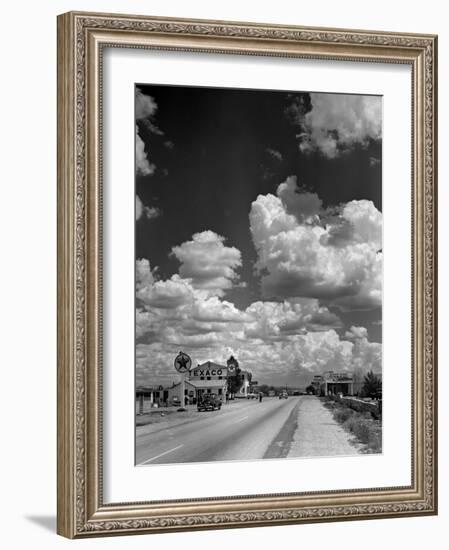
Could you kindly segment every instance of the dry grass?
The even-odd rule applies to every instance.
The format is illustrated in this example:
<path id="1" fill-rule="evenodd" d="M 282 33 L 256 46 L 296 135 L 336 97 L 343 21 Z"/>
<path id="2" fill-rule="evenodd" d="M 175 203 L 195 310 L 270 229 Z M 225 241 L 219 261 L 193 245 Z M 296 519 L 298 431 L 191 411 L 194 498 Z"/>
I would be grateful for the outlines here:
<path id="1" fill-rule="evenodd" d="M 376 419 L 368 412 L 359 412 L 352 409 L 340 402 L 331 400 L 326 400 L 324 405 L 332 411 L 334 419 L 347 431 L 353 435 L 358 441 L 364 445 L 364 451 L 371 454 L 382 453 L 382 425 L 381 420 Z"/>

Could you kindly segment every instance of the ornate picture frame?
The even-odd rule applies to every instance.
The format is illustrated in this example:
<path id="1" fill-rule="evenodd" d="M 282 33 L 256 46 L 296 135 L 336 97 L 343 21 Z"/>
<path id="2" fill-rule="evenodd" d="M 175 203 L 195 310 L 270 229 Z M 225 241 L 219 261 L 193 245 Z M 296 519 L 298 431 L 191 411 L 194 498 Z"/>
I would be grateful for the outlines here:
<path id="1" fill-rule="evenodd" d="M 105 14 L 69 12 L 58 17 L 58 514 L 57 529 L 59 534 L 71 538 L 97 536 L 275 525 L 297 523 L 428 515 L 437 513 L 437 145 L 437 36 L 429 35 L 347 30 Z M 199 499 L 153 500 L 111 503 L 104 501 L 103 434 L 103 278 L 102 245 L 103 239 L 102 58 L 105 48 L 123 48 L 262 56 L 408 65 L 411 69 L 412 176 L 411 233 L 412 325 L 411 446 L 411 484 L 406 486 L 282 493 L 274 494 L 261 490 L 260 494 L 243 496 L 221 495 Z"/>

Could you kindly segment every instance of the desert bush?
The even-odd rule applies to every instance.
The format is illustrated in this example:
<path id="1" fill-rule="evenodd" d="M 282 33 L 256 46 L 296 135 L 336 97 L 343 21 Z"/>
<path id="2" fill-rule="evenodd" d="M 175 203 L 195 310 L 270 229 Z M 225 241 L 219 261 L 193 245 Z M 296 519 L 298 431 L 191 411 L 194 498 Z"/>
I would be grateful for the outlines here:
<path id="1" fill-rule="evenodd" d="M 380 429 L 381 428 L 377 428 L 372 430 L 367 445 L 370 452 L 378 453 L 382 451 L 382 433 Z"/>
<path id="2" fill-rule="evenodd" d="M 360 411 L 352 408 L 353 402 L 339 402 L 326 397 L 323 401 L 324 406 L 332 412 L 333 417 L 343 428 L 354 436 L 358 441 L 364 445 L 364 451 L 370 453 L 378 453 L 382 451 L 382 431 L 381 422 L 373 416 L 372 412 L 366 410 Z"/>
<path id="3" fill-rule="evenodd" d="M 346 422 L 349 418 L 353 416 L 353 411 L 350 409 L 346 407 L 340 407 L 334 410 L 334 417 L 337 422 L 342 424 Z"/>
<path id="4" fill-rule="evenodd" d="M 367 444 L 369 440 L 371 431 L 369 426 L 365 419 L 353 415 L 344 423 L 344 427 L 349 431 L 355 435 L 360 442 Z"/>

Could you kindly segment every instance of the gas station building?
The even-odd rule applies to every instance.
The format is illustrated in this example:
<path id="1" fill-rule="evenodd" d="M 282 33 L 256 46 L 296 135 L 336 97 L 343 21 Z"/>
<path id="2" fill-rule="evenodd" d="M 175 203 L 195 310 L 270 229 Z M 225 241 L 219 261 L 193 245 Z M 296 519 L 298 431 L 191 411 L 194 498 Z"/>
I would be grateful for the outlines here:
<path id="1" fill-rule="evenodd" d="M 224 401 L 227 390 L 227 380 L 229 372 L 228 366 L 222 365 L 211 361 L 207 361 L 192 368 L 184 375 L 184 399 L 182 399 L 182 382 L 173 383 L 173 386 L 143 387 L 136 388 L 136 397 L 138 405 L 138 410 L 144 411 L 152 407 L 156 404 L 160 405 L 165 404 L 173 404 L 173 400 L 179 400 L 179 404 L 195 403 L 205 394 L 215 394 Z M 242 370 L 239 374 L 243 377 L 242 385 L 236 397 L 246 397 L 249 391 L 250 385 L 250 376 L 248 372 Z"/>

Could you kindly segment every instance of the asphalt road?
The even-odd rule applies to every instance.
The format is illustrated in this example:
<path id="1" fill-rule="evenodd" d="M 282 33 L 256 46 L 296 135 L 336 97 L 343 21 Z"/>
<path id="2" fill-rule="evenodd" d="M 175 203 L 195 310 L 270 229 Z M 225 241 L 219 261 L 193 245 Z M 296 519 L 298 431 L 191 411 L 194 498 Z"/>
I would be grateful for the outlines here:
<path id="1" fill-rule="evenodd" d="M 256 400 L 247 400 L 224 405 L 220 411 L 194 413 L 184 422 L 178 418 L 168 418 L 166 422 L 153 426 L 144 426 L 138 430 L 136 438 L 136 465 L 143 465 L 194 462 L 203 462 L 231 460 L 251 460 L 265 458 L 276 458 L 288 455 L 292 439 L 297 427 L 298 411 L 299 404 L 304 397 L 289 397 L 288 399 L 266 398 L 260 403 Z"/>

